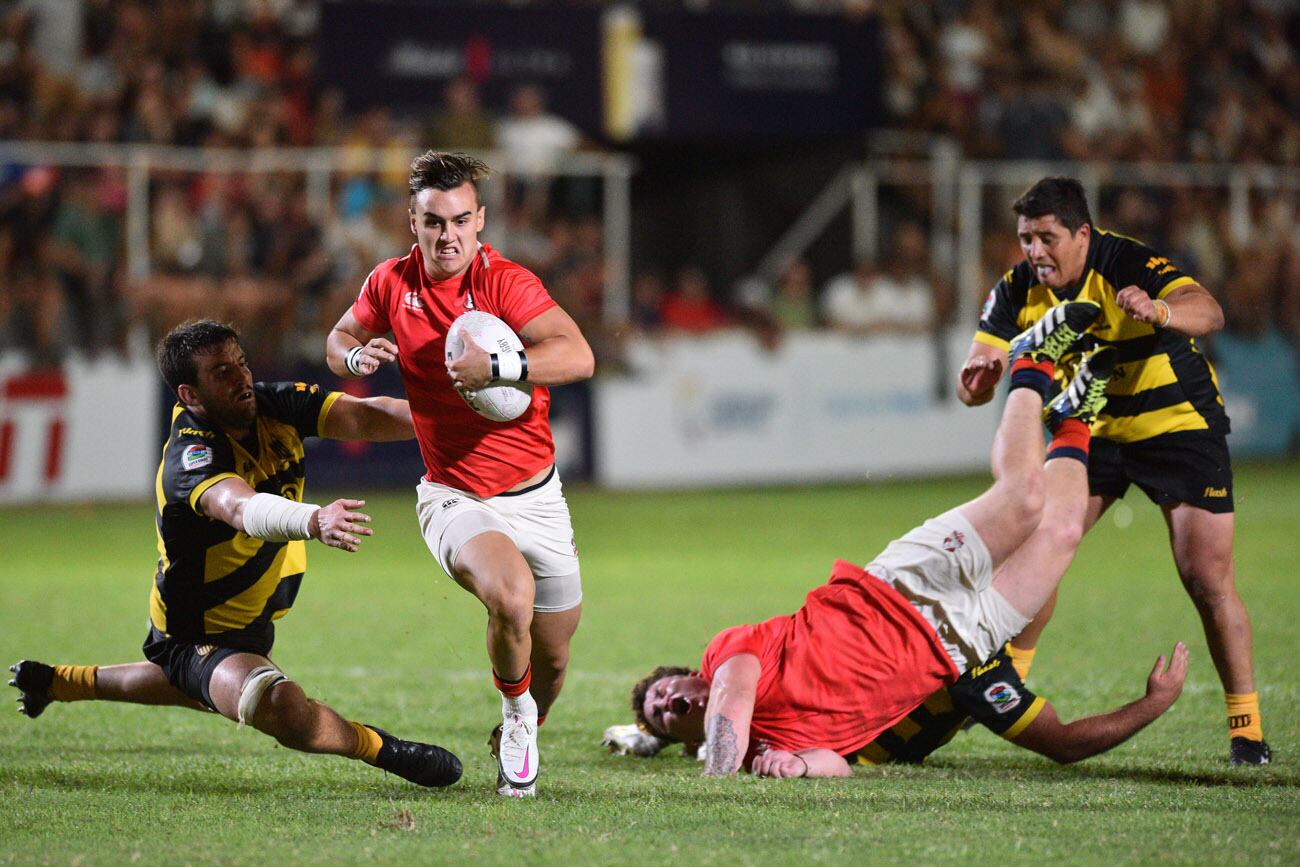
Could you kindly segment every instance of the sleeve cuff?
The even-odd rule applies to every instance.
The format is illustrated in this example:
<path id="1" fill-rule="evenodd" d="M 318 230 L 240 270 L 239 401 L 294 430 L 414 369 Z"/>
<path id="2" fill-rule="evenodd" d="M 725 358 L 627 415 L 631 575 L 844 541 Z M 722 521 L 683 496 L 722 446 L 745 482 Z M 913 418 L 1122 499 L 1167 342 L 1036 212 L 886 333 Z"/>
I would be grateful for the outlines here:
<path id="1" fill-rule="evenodd" d="M 1192 285 L 1196 285 L 1197 281 L 1193 277 L 1183 276 L 1172 281 L 1161 289 L 1156 297 L 1163 300 L 1168 295 L 1174 291 L 1185 286 Z"/>
<path id="2" fill-rule="evenodd" d="M 242 478 L 236 474 L 227 472 L 219 474 L 206 479 L 197 485 L 191 492 L 188 498 L 188 503 L 193 511 L 198 515 L 198 501 L 204 493 L 216 484 L 227 479 L 237 479 Z"/>
<path id="3" fill-rule="evenodd" d="M 323 402 L 317 417 L 316 426 L 316 436 L 323 436 L 324 425 L 327 415 L 335 403 L 343 394 L 343 392 L 336 391 L 328 393 Z"/>
<path id="4" fill-rule="evenodd" d="M 1010 342 L 983 331 L 977 331 L 973 338 L 974 342 L 983 344 L 1004 351 L 1008 351 L 1010 347 Z"/>
<path id="5" fill-rule="evenodd" d="M 1002 733 L 1002 737 L 1008 740 L 1013 740 L 1036 719 L 1046 705 L 1046 700 L 1041 697 L 1036 697 L 1024 714 L 1009 728 Z"/>

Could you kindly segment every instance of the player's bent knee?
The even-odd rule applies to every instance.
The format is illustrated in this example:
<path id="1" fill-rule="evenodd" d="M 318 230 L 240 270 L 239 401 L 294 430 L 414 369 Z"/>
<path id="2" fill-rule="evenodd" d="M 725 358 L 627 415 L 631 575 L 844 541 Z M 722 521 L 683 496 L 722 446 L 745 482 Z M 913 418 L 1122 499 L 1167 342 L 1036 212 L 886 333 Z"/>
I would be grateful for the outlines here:
<path id="1" fill-rule="evenodd" d="M 267 693 L 276 685 L 289 680 L 276 666 L 269 665 L 255 668 L 248 672 L 242 683 L 237 708 L 237 719 L 240 725 L 251 724 Z"/>

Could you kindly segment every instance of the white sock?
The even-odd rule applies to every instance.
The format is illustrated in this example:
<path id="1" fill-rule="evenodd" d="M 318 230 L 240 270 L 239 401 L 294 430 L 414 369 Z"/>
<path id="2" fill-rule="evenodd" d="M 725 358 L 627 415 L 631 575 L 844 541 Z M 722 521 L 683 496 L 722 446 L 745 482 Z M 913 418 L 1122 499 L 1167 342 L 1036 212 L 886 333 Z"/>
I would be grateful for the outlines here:
<path id="1" fill-rule="evenodd" d="M 535 721 L 538 714 L 537 704 L 528 690 L 516 697 L 508 697 L 503 694 L 502 699 L 502 712 L 504 718 L 516 714 L 525 719 L 531 719 Z"/>

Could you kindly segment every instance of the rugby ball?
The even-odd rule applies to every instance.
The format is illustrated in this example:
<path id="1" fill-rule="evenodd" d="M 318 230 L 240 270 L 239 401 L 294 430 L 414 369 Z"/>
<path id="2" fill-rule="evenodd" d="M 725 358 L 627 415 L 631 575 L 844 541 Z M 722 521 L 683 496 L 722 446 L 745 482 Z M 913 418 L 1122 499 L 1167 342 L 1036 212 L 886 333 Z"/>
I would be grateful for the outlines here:
<path id="1" fill-rule="evenodd" d="M 524 348 L 520 339 L 508 325 L 497 317 L 483 311 L 469 311 L 458 317 L 451 325 L 445 343 L 447 362 L 459 357 L 464 353 L 466 334 L 486 353 L 518 352 Z M 498 383 L 474 391 L 459 390 L 460 395 L 475 412 L 491 420 L 504 422 L 519 418 L 531 404 L 533 385 L 528 382 L 508 382 L 494 381 Z"/>

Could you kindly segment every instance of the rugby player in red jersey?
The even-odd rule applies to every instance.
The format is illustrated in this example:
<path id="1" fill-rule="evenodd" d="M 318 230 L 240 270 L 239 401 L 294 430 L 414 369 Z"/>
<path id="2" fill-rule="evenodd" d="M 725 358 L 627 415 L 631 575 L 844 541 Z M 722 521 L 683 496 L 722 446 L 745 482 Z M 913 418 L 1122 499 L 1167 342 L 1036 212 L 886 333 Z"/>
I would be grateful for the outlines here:
<path id="1" fill-rule="evenodd" d="M 464 155 L 430 151 L 413 160 L 409 181 L 410 228 L 416 240 L 407 255 L 378 264 L 367 278 L 355 303 L 340 319 L 327 339 L 327 361 L 333 372 L 345 377 L 366 377 L 387 361 L 399 364 L 426 470 L 417 488 L 417 512 L 425 542 L 443 570 L 483 604 L 488 613 L 487 644 L 495 682 L 503 697 L 503 718 L 497 751 L 500 795 L 534 796 L 538 769 L 537 730 L 561 689 L 582 599 L 578 557 L 568 509 L 558 477 L 548 416 L 550 387 L 590 378 L 594 369 L 593 353 L 574 320 L 550 297 L 538 277 L 477 240 L 486 220 L 477 185 L 492 172 L 483 162 Z M 513 358 L 492 356 L 469 340 L 461 357 L 444 362 L 445 338 L 453 320 L 471 309 L 496 315 L 520 335 L 527 349 Z M 527 381 L 534 385 L 531 406 L 513 422 L 498 422 L 479 416 L 459 394 L 500 380 Z"/>
<path id="2" fill-rule="evenodd" d="M 1011 389 L 992 449 L 993 486 L 977 498 L 928 521 L 892 543 L 864 569 L 838 561 L 829 582 L 813 590 L 796 613 L 722 631 L 707 645 L 700 672 L 661 672 L 642 684 L 637 715 L 651 735 L 705 745 L 705 774 L 726 776 L 743 767 L 770 776 L 845 776 L 851 773 L 848 760 L 937 691 L 980 675 L 978 668 L 1024 627 L 1057 586 L 1060 574 L 999 569 L 1038 526 L 1048 488 L 1044 461 L 1063 478 L 1051 487 L 1057 496 L 1086 497 L 1086 465 L 1091 423 L 1102 403 L 1116 353 L 1106 346 L 1086 356 L 1072 385 L 1045 409 L 1056 363 L 1101 311 L 1095 303 L 1078 302 L 1057 308 L 1012 343 Z M 1138 704 L 1092 746 L 1111 747 L 1161 714 L 1178 695 L 1185 675 L 1186 650 L 1176 646 L 1167 670 L 1157 664 L 1157 701 Z M 1044 448 L 1043 417 L 1054 433 L 1050 448 Z"/>

